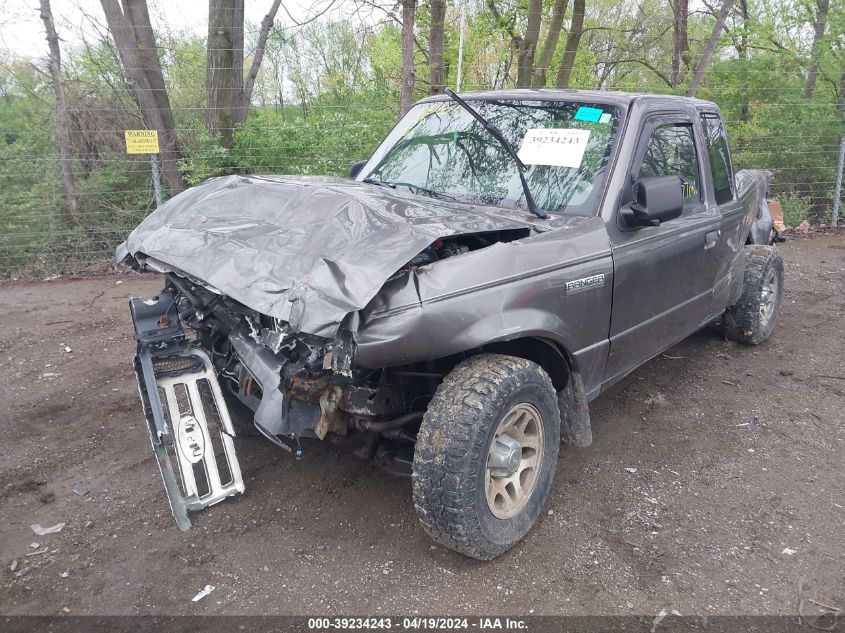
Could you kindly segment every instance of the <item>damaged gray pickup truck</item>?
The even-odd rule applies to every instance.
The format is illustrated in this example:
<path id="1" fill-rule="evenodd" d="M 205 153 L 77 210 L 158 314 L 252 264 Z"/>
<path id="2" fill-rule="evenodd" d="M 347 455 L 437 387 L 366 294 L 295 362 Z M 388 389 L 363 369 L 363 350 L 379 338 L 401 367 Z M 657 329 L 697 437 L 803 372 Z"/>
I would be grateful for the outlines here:
<path id="1" fill-rule="evenodd" d="M 174 197 L 142 222 L 118 249 L 118 261 L 167 275 L 163 291 L 150 300 L 133 299 L 130 306 L 137 340 L 136 373 L 152 441 L 174 515 L 182 530 L 191 526 L 187 514 L 244 491 L 243 482 L 233 436 L 255 430 L 282 449 L 301 457 L 315 437 L 411 479 L 414 505 L 425 530 L 437 542 L 472 557 L 490 560 L 519 542 L 538 519 L 554 478 L 561 441 L 584 447 L 592 442 L 588 402 L 643 363 L 719 318 L 728 337 L 752 345 L 769 337 L 783 298 L 783 262 L 771 242 L 772 224 L 767 205 L 769 172 L 733 171 L 721 113 L 713 103 L 688 98 L 599 92 L 518 90 L 438 95 L 417 103 L 367 160 L 353 165 L 349 179 L 236 175 L 212 179 Z"/>

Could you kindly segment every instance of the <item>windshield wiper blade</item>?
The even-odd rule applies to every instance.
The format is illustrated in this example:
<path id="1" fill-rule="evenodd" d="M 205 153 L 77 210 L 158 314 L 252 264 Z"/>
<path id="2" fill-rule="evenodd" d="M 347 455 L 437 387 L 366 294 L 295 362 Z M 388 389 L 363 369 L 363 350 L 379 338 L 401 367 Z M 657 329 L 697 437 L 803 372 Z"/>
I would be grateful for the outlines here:
<path id="1" fill-rule="evenodd" d="M 361 182 L 378 186 L 391 188 L 394 189 L 396 188 L 396 184 L 371 178 L 364 178 Z"/>
<path id="2" fill-rule="evenodd" d="M 526 179 L 524 173 L 527 169 L 526 165 L 521 161 L 512 145 L 507 141 L 502 133 L 495 125 L 490 123 L 485 119 L 475 110 L 449 88 L 445 88 L 445 93 L 475 118 L 503 147 L 513 160 L 516 165 L 528 207 L 533 214 L 542 219 L 549 217 L 542 210 L 538 209 L 532 196 Z"/>
<path id="3" fill-rule="evenodd" d="M 432 197 L 445 199 L 455 201 L 459 200 L 456 197 L 440 192 L 407 182 L 396 182 L 392 185 L 397 186 L 405 187 L 414 194 L 423 194 Z"/>
<path id="4" fill-rule="evenodd" d="M 400 186 L 407 188 L 410 192 L 418 195 L 422 194 L 432 197 L 440 198 L 457 201 L 456 197 L 414 184 L 405 182 L 389 182 L 371 178 L 367 178 L 360 181 L 368 184 L 395 189 Z"/>

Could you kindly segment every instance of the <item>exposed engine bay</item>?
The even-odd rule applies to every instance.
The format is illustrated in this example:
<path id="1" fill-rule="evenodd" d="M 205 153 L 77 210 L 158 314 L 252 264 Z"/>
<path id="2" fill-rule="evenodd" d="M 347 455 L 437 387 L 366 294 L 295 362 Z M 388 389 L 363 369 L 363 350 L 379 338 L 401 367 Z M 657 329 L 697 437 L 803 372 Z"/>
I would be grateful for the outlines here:
<path id="1" fill-rule="evenodd" d="M 334 340 L 292 332 L 287 324 L 248 309 L 231 299 L 218 295 L 171 275 L 167 286 L 174 294 L 180 321 L 186 326 L 186 336 L 208 353 L 218 374 L 226 401 L 244 404 L 254 415 L 255 428 L 274 443 L 288 451 L 301 450 L 297 439 L 304 437 L 327 439 L 336 445 L 348 445 L 362 458 L 374 458 L 380 447 L 378 463 L 397 474 L 410 474 L 410 450 L 403 456 L 400 446 L 414 442 L 413 423 L 420 420 L 427 400 L 422 389 L 413 388 L 419 383 L 399 380 L 388 370 L 358 370 L 351 367 L 355 340 L 343 329 Z M 379 435 L 388 432 L 389 445 L 379 445 Z M 408 415 L 413 404 L 420 412 Z"/>
<path id="2" fill-rule="evenodd" d="M 463 235 L 450 238 L 438 239 L 409 261 L 407 265 L 397 272 L 402 272 L 416 267 L 428 265 L 447 258 L 462 255 L 478 249 L 486 247 L 498 242 L 507 242 L 529 236 L 530 230 L 515 230 Z"/>

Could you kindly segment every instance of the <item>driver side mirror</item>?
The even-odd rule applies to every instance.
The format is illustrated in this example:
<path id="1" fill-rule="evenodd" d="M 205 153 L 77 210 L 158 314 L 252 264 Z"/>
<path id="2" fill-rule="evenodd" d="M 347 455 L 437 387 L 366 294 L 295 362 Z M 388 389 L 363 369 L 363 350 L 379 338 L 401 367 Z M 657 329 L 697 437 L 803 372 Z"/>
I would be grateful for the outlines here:
<path id="1" fill-rule="evenodd" d="M 348 178 L 351 179 L 355 179 L 360 172 L 367 163 L 369 159 L 363 159 L 355 162 L 351 165 Z"/>
<path id="2" fill-rule="evenodd" d="M 632 227 L 651 226 L 659 226 L 661 223 L 681 216 L 683 209 L 683 180 L 678 176 L 659 176 L 641 179 L 634 183 L 635 201 L 621 210 L 622 215 L 627 224 Z"/>

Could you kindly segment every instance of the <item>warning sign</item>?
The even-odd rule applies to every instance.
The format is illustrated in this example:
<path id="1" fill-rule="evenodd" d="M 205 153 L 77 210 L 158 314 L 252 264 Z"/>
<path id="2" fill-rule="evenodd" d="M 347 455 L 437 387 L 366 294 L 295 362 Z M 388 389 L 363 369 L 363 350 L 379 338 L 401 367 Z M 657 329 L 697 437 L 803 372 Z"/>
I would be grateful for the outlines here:
<path id="1" fill-rule="evenodd" d="M 155 154 L 159 153 L 158 135 L 156 130 L 125 130 L 125 136 L 126 150 L 128 154 Z"/>

